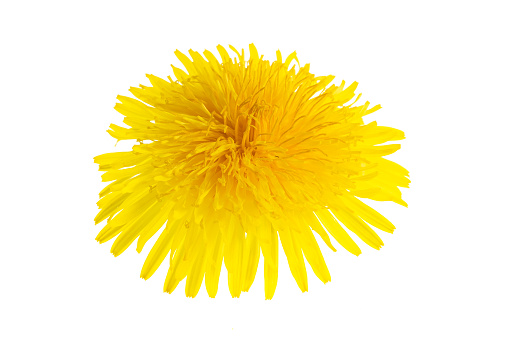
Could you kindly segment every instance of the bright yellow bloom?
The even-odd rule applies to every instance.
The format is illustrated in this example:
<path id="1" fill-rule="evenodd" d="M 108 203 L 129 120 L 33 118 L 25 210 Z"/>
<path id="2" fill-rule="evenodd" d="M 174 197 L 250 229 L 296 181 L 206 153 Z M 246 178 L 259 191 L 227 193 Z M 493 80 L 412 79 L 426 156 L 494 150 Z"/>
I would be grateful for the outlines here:
<path id="1" fill-rule="evenodd" d="M 208 50 L 202 54 L 189 50 L 192 59 L 178 51 L 174 52 L 188 72 L 172 66 L 176 79 L 165 80 L 148 74 L 152 87 L 130 88 L 137 100 L 121 95 L 115 109 L 125 116 L 124 121 L 128 128 L 112 125 L 108 131 L 115 139 L 139 141 L 130 152 L 107 153 L 96 157 L 104 182 L 112 181 L 100 194 L 98 205 L 101 210 L 95 220 L 96 224 L 107 219 L 107 223 L 95 239 L 102 243 L 116 237 L 110 251 L 117 257 L 137 239 L 137 252 L 141 251 L 148 240 L 164 226 L 163 231 L 150 251 L 141 272 L 141 277 L 148 280 L 169 254 L 170 265 L 163 291 L 170 293 L 186 277 L 186 296 L 196 297 L 204 278 L 209 297 L 215 297 L 223 259 L 228 272 L 228 283 L 231 296 L 238 297 L 242 291 L 248 291 L 255 277 L 261 252 L 264 258 L 265 297 L 273 298 L 278 276 L 278 247 L 281 242 L 293 276 L 302 291 L 308 290 L 304 256 L 320 280 L 327 283 L 331 278 L 312 230 L 335 252 L 328 233 L 349 252 L 358 255 L 362 252 L 343 227 L 348 229 L 373 248 L 380 249 L 384 243 L 370 225 L 392 234 L 395 226 L 356 197 L 393 202 L 406 206 L 398 187 L 409 187 L 408 172 L 402 167 L 382 157 L 399 150 L 400 144 L 375 145 L 404 138 L 404 133 L 394 128 L 377 126 L 375 122 L 364 125 L 362 117 L 379 109 L 379 105 L 369 108 L 369 102 L 359 106 L 349 103 L 355 96 L 356 82 L 345 88 L 344 80 L 340 86 L 332 85 L 333 76 L 315 76 L 309 72 L 309 63 L 301 68 L 294 52 L 284 60 L 278 50 L 276 62 L 265 61 L 251 43 L 249 59 L 230 46 L 237 56 L 233 59 L 222 46 L 217 46 L 221 62 Z"/>

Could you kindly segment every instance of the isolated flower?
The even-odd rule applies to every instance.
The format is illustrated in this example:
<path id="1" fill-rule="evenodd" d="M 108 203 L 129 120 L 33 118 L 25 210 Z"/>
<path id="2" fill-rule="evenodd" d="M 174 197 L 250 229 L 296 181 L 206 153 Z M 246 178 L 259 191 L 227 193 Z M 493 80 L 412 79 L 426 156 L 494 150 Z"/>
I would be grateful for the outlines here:
<path id="1" fill-rule="evenodd" d="M 331 278 L 314 235 L 315 232 L 334 251 L 329 234 L 349 252 L 358 255 L 362 252 L 344 228 L 348 229 L 373 248 L 380 249 L 383 243 L 371 226 L 392 233 L 395 228 L 387 219 L 360 201 L 357 197 L 394 202 L 406 206 L 398 187 L 409 187 L 408 171 L 383 157 L 400 149 L 398 144 L 379 144 L 404 138 L 404 133 L 394 128 L 377 126 L 376 122 L 364 124 L 363 117 L 379 109 L 379 105 L 369 108 L 369 101 L 359 106 L 349 103 L 355 96 L 356 82 L 345 88 L 344 80 L 340 86 L 332 85 L 333 76 L 315 76 L 309 72 L 309 63 L 301 68 L 294 52 L 284 60 L 278 50 L 276 62 L 265 61 L 251 43 L 249 59 L 230 46 L 237 56 L 233 59 L 222 46 L 217 46 L 221 62 L 208 50 L 202 54 L 189 50 L 190 58 L 178 51 L 174 52 L 188 72 L 172 66 L 176 80 L 147 75 L 153 87 L 130 88 L 130 92 L 139 100 L 121 96 L 115 109 L 125 116 L 126 128 L 111 124 L 109 134 L 117 140 L 137 140 L 130 152 L 107 153 L 96 157 L 103 181 L 112 182 L 101 191 L 96 224 L 107 219 L 107 223 L 96 238 L 101 244 L 117 236 L 110 251 L 117 257 L 137 239 L 137 252 L 141 251 L 148 240 L 164 227 L 142 268 L 141 277 L 148 280 L 168 255 L 170 264 L 163 291 L 170 293 L 186 277 L 186 296 L 196 297 L 204 278 L 209 297 L 215 297 L 223 258 L 228 274 L 229 291 L 234 298 L 244 291 L 248 291 L 255 277 L 261 252 L 264 258 L 265 297 L 273 298 L 278 276 L 278 247 L 281 242 L 293 276 L 302 292 L 308 289 L 304 256 L 318 278 L 325 283 Z"/>

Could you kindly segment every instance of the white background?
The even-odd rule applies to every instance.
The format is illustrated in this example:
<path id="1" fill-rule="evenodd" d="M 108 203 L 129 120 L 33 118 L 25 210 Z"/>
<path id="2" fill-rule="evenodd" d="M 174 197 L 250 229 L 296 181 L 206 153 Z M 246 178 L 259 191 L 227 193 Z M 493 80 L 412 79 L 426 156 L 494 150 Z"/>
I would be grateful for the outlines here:
<path id="1" fill-rule="evenodd" d="M 4 1 L 0 8 L 1 50 L 1 156 L 0 337 L 5 338 L 294 338 L 509 338 L 508 279 L 507 157 L 508 87 L 507 12 L 503 1 L 270 1 L 157 1 Z M 178 64 L 173 50 L 213 50 L 218 43 L 247 49 L 252 41 L 272 61 L 278 48 L 286 55 L 296 50 L 301 63 L 311 63 L 311 71 L 318 75 L 336 74 L 336 83 L 358 81 L 364 99 L 384 107 L 372 116 L 378 123 L 402 129 L 408 135 L 401 150 L 392 158 L 410 170 L 412 183 L 403 193 L 409 209 L 388 203 L 373 204 L 398 227 L 394 234 L 380 234 L 386 244 L 380 252 L 361 244 L 363 254 L 357 258 L 338 247 L 336 254 L 322 246 L 333 281 L 324 285 L 310 272 L 309 292 L 302 294 L 292 278 L 284 256 L 280 255 L 280 277 L 274 300 L 264 301 L 263 273 L 260 269 L 251 291 L 234 300 L 230 297 L 224 267 L 217 297 L 211 300 L 203 287 L 196 299 L 185 298 L 182 283 L 171 296 L 162 292 L 167 267 L 163 266 L 147 283 L 138 277 L 149 246 L 139 255 L 132 247 L 116 259 L 108 252 L 112 242 L 100 245 L 93 240 L 101 227 L 93 224 L 99 190 L 103 187 L 93 156 L 125 148 L 105 132 L 110 122 L 120 123 L 121 116 L 113 110 L 117 94 L 128 95 L 129 86 L 147 85 L 146 72 L 163 77 L 171 73 L 170 63 Z"/>

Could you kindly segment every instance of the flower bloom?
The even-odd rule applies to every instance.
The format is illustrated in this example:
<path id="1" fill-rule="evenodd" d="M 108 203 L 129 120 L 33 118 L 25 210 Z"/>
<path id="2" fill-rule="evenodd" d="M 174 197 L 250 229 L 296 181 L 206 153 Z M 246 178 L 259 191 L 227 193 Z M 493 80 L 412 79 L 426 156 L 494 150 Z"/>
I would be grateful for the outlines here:
<path id="1" fill-rule="evenodd" d="M 384 244 L 372 227 L 392 233 L 395 228 L 386 218 L 362 202 L 359 197 L 382 201 L 392 201 L 405 206 L 399 187 L 409 187 L 408 172 L 401 166 L 382 157 L 399 150 L 400 145 L 385 142 L 404 139 L 404 132 L 393 128 L 379 126 L 374 122 L 364 125 L 363 117 L 380 109 L 379 105 L 369 108 L 369 102 L 354 107 L 356 82 L 346 87 L 344 81 L 338 86 L 331 84 L 335 77 L 311 75 L 309 64 L 301 67 L 294 52 L 284 59 L 278 50 L 275 62 L 265 60 L 251 43 L 248 57 L 232 47 L 234 58 L 221 46 L 217 47 L 221 61 L 208 51 L 202 54 L 189 50 L 190 58 L 179 51 L 174 52 L 187 71 L 172 66 L 175 78 L 163 79 L 147 74 L 152 86 L 129 89 L 136 99 L 120 96 L 115 109 L 124 116 L 125 127 L 110 125 L 109 134 L 117 140 L 136 140 L 133 151 L 108 153 L 95 157 L 104 182 L 112 182 L 100 192 L 99 209 L 95 222 L 108 221 L 96 238 L 101 244 L 116 237 L 110 251 L 117 257 L 137 239 L 136 249 L 140 253 L 148 240 L 163 228 L 142 268 L 141 277 L 147 279 L 154 274 L 165 258 L 169 256 L 169 268 L 163 289 L 170 294 L 184 278 L 186 296 L 196 297 L 204 278 L 208 296 L 215 297 L 223 259 L 228 275 L 228 284 L 231 295 L 237 297 L 252 285 L 262 253 L 266 299 L 272 299 L 277 285 L 280 241 L 293 276 L 302 292 L 308 289 L 304 257 L 317 277 L 325 283 L 332 280 L 314 234 L 335 252 L 329 234 L 351 254 L 358 255 L 362 252 L 345 230 L 350 230 L 371 247 L 378 249 Z"/>

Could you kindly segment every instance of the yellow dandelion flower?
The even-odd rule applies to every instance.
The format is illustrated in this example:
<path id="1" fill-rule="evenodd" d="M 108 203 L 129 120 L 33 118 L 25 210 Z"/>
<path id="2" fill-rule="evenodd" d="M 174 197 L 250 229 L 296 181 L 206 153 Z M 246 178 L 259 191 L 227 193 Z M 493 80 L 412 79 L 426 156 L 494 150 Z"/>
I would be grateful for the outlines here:
<path id="1" fill-rule="evenodd" d="M 208 50 L 202 54 L 189 50 L 190 58 L 179 51 L 174 52 L 187 71 L 172 66 L 176 80 L 147 75 L 153 87 L 130 88 L 130 92 L 139 100 L 119 95 L 115 109 L 123 115 L 126 127 L 111 124 L 109 134 L 117 140 L 136 140 L 131 152 L 108 153 L 95 157 L 104 182 L 112 182 L 100 192 L 99 209 L 95 223 L 108 221 L 96 238 L 101 244 L 116 237 L 110 251 L 117 257 L 138 238 L 136 248 L 139 253 L 151 237 L 164 228 L 148 255 L 141 272 L 141 278 L 149 279 L 169 255 L 169 268 L 163 289 L 170 294 L 184 278 L 186 296 L 196 297 L 204 279 L 208 295 L 215 298 L 223 258 L 227 270 L 229 291 L 233 297 L 239 297 L 242 291 L 248 291 L 254 280 L 261 253 L 264 259 L 265 298 L 272 299 L 277 284 L 280 240 L 293 276 L 302 292 L 308 289 L 305 257 L 318 278 L 325 283 L 332 280 L 315 237 L 315 233 L 335 252 L 328 234 L 353 255 L 362 253 L 345 229 L 350 230 L 371 247 L 379 250 L 384 243 L 371 226 L 390 233 L 396 228 L 386 218 L 360 201 L 359 197 L 382 201 L 392 201 L 405 206 L 399 187 L 409 187 L 408 172 L 401 166 L 382 157 L 399 150 L 400 145 L 384 143 L 404 139 L 404 132 L 393 128 L 379 126 L 374 122 L 364 125 L 363 117 L 380 109 L 379 105 L 369 108 L 369 102 L 354 107 L 360 95 L 355 96 L 356 82 L 346 87 L 344 81 L 338 86 L 332 84 L 333 76 L 316 76 L 310 72 L 310 64 L 301 67 L 294 52 L 284 59 L 278 50 L 275 62 L 265 60 L 251 43 L 248 58 L 233 47 L 234 59 L 223 46 L 218 46 L 220 61 Z"/>

